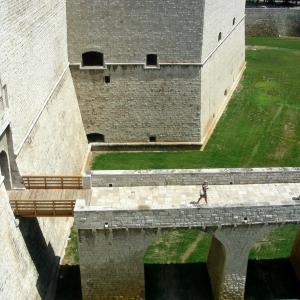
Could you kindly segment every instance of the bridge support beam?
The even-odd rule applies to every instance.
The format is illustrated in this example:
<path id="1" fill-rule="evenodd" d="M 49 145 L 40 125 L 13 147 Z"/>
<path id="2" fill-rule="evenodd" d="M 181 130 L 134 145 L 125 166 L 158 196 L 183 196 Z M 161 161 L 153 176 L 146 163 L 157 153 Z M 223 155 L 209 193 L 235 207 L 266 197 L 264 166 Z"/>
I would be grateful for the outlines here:
<path id="1" fill-rule="evenodd" d="M 290 260 L 295 271 L 297 277 L 300 282 L 300 226 L 299 226 L 293 246 L 290 258 Z"/>
<path id="2" fill-rule="evenodd" d="M 82 291 L 84 300 L 130 299 L 137 300 L 144 299 L 145 288 L 144 277 L 144 261 L 143 263 L 144 252 L 147 248 L 158 236 L 158 231 L 153 229 L 141 230 L 142 229 L 118 230 L 90 230 L 82 229 L 78 231 Z"/>
<path id="3" fill-rule="evenodd" d="M 214 234 L 209 254 L 207 265 L 213 293 L 216 300 L 240 300 L 244 299 L 244 295 L 246 279 L 248 258 L 250 250 L 256 241 L 262 238 L 277 227 L 270 226 L 249 226 L 233 228 L 226 228 L 218 229 Z"/>

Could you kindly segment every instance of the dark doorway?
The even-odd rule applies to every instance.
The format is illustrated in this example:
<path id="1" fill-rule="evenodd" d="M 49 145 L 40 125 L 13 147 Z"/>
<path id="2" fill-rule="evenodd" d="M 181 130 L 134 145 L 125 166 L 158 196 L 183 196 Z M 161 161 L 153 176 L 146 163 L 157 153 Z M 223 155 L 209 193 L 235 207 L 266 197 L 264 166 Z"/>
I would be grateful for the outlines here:
<path id="1" fill-rule="evenodd" d="M 88 142 L 90 143 L 101 142 L 105 142 L 105 136 L 103 134 L 95 133 L 91 133 L 87 135 Z"/>
<path id="2" fill-rule="evenodd" d="M 85 66 L 103 66 L 104 64 L 104 58 L 103 53 L 92 51 L 81 54 L 83 55 L 82 56 L 82 65 Z"/>
<path id="3" fill-rule="evenodd" d="M 9 163 L 7 155 L 5 151 L 2 151 L 0 154 L 0 164 L 1 174 L 4 178 L 4 183 L 5 187 L 7 190 L 11 189 L 11 183 L 10 176 Z"/>

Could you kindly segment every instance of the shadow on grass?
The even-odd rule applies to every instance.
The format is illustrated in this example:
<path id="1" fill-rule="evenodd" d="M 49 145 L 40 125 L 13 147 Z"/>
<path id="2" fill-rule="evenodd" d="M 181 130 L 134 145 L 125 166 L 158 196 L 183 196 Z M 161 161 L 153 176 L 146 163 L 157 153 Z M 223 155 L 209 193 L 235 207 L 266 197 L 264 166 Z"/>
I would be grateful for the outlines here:
<path id="1" fill-rule="evenodd" d="M 208 300 L 213 299 L 210 284 L 209 277 L 206 266 L 206 263 L 194 263 L 190 264 L 176 264 L 164 265 L 146 264 L 145 267 L 146 295 L 147 300 L 200 300 Z"/>
<path id="2" fill-rule="evenodd" d="M 294 271 L 290 263 L 289 259 L 273 259 L 271 260 L 249 260 L 248 265 L 247 279 L 246 286 L 246 294 L 245 299 L 249 300 L 290 299 L 300 299 L 300 283 L 297 279 Z"/>
<path id="3" fill-rule="evenodd" d="M 146 296 L 146 300 L 209 300 L 213 299 L 206 263 L 194 263 L 190 264 L 175 264 L 165 265 L 145 264 Z M 297 279 L 290 263 L 288 259 L 276 259 L 272 260 L 249 260 L 248 267 L 245 300 L 300 299 L 300 283 Z M 71 266 L 65 265 L 61 267 L 57 287 L 57 291 L 55 300 L 81 300 L 80 271 L 78 266 Z"/>

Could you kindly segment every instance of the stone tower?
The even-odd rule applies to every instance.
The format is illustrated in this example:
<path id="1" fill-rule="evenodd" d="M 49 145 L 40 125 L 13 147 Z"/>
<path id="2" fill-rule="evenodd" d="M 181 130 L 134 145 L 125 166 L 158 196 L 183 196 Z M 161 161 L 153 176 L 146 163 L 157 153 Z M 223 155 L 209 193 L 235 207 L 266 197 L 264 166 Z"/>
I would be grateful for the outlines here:
<path id="1" fill-rule="evenodd" d="M 153 144 L 176 145 L 198 147 L 206 142 L 228 102 L 243 72 L 245 64 L 245 0 L 190 0 L 186 1 L 174 0 L 161 1 L 157 0 L 116 0 L 112 1 L 102 0 L 68 0 L 67 6 L 69 60 L 85 128 L 90 140 L 109 143 L 132 144 L 138 143 L 144 145 Z"/>

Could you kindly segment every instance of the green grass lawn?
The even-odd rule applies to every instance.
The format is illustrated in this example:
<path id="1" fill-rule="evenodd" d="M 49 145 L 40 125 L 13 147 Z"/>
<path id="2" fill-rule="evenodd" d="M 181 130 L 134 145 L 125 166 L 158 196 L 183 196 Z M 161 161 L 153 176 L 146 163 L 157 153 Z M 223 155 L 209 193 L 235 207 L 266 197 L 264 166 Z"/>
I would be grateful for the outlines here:
<path id="1" fill-rule="evenodd" d="M 300 50 L 300 38 L 249 38 L 247 43 L 281 47 L 285 49 L 267 49 L 247 50 L 247 69 L 238 89 L 235 93 L 203 153 L 196 151 L 174 152 L 112 153 L 102 154 L 96 157 L 92 165 L 93 169 L 155 169 L 170 168 L 237 167 L 286 166 L 300 166 Z"/>
<path id="2" fill-rule="evenodd" d="M 300 166 L 300 38 L 269 38 L 255 37 L 247 39 L 247 44 L 279 48 L 283 49 L 267 49 L 247 50 L 247 69 L 239 87 L 219 123 L 204 152 L 195 151 L 185 152 L 114 153 L 102 154 L 95 158 L 92 169 L 153 169 L 176 168 L 229 167 Z M 199 231 L 193 230 L 180 230 L 164 236 L 149 248 L 145 255 L 145 263 L 170 263 L 206 261 L 210 242 L 210 236 L 205 234 L 199 235 Z M 284 258 L 289 256 L 293 239 L 295 238 L 296 226 L 291 225 L 279 229 L 255 245 L 250 254 L 250 259 L 263 259 Z"/>
<path id="3" fill-rule="evenodd" d="M 275 47 L 288 49 L 293 50 L 299 50 L 300 52 L 300 38 L 298 37 L 286 37 L 282 38 L 274 37 L 247 37 L 246 40 L 246 44 L 250 46 L 260 46 Z"/>

